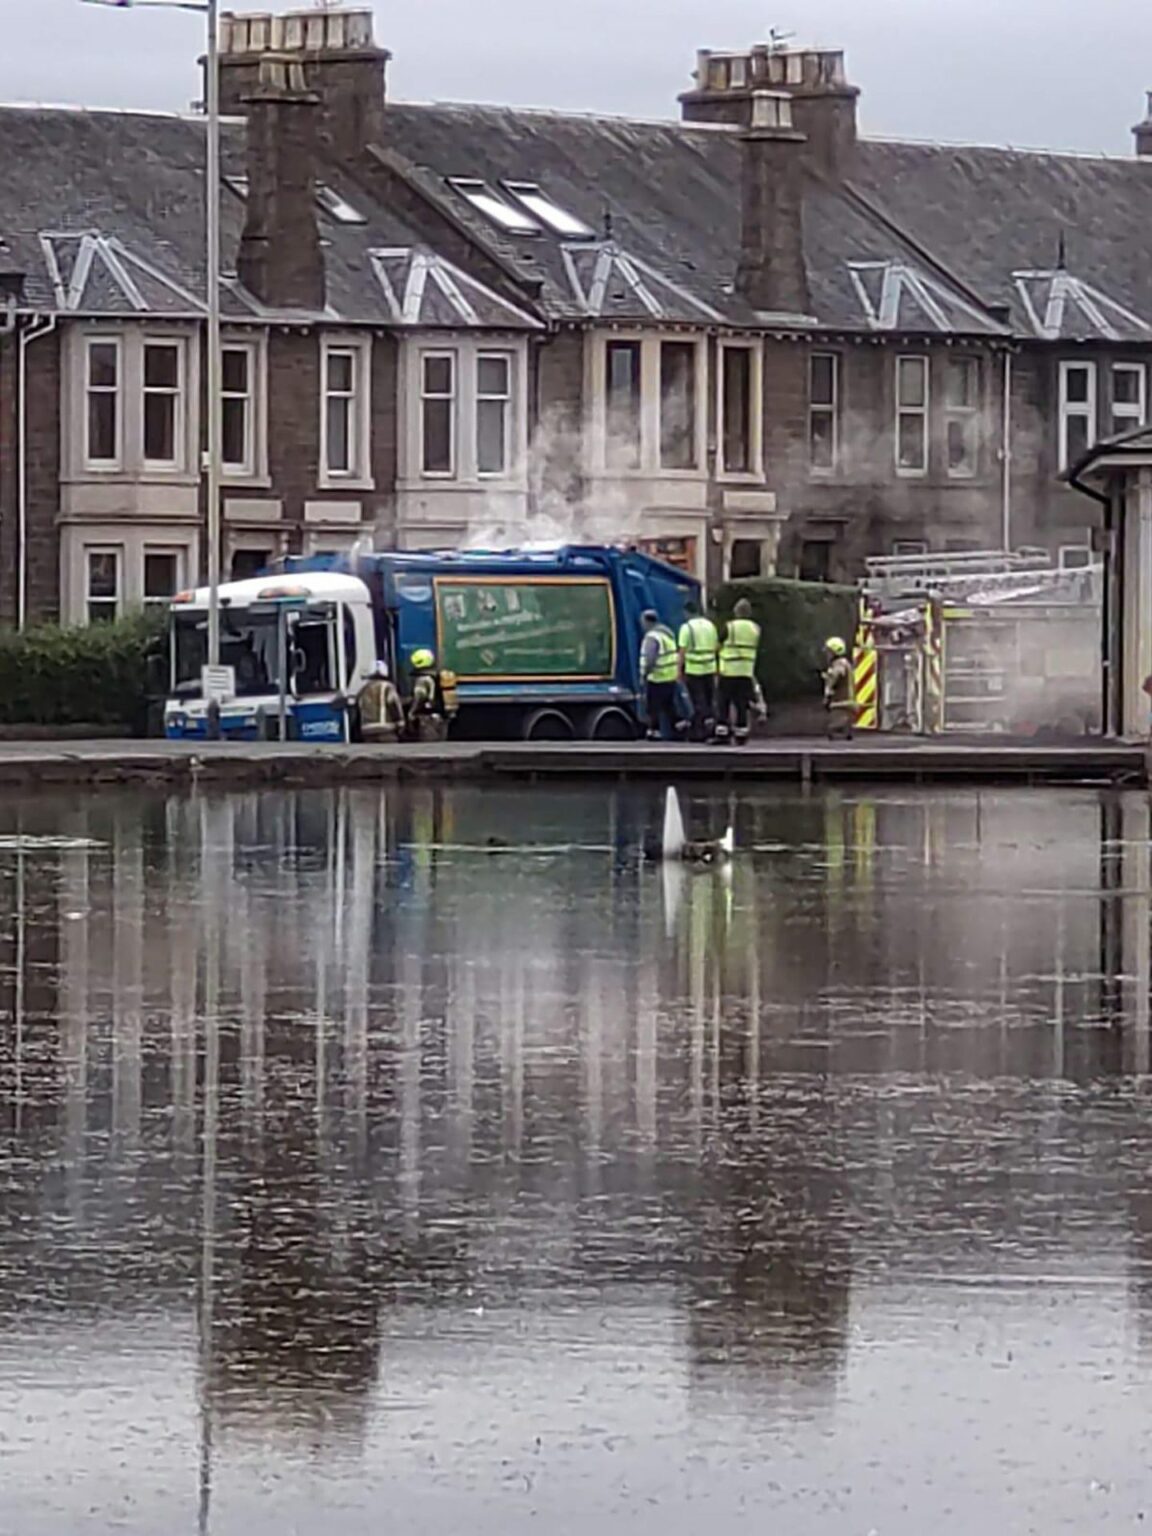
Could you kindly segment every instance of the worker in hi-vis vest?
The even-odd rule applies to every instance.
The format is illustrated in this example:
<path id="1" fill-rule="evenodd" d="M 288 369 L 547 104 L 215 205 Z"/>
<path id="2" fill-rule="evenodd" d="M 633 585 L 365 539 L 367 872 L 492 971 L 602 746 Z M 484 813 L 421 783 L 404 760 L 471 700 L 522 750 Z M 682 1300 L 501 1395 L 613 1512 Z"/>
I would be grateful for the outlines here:
<path id="1" fill-rule="evenodd" d="M 747 599 L 740 599 L 735 606 L 733 617 L 728 622 L 719 653 L 719 702 L 716 736 L 717 741 L 733 740 L 739 746 L 748 740 L 750 729 L 750 714 L 757 701 L 756 666 L 762 629 L 751 617 L 751 605 Z"/>
<path id="2" fill-rule="evenodd" d="M 685 619 L 679 630 L 678 641 L 681 670 L 692 708 L 691 735 L 694 741 L 705 741 L 714 731 L 716 719 L 716 686 L 719 650 L 719 636 L 715 624 L 701 612 L 697 604 L 690 599 L 684 603 Z"/>
<path id="3" fill-rule="evenodd" d="M 834 636 L 825 641 L 825 653 L 829 661 L 823 673 L 825 707 L 828 712 L 828 737 L 851 737 L 857 716 L 854 673 L 847 646 L 842 638 Z"/>
<path id="4" fill-rule="evenodd" d="M 639 661 L 640 678 L 643 687 L 648 739 L 674 740 L 677 724 L 676 696 L 679 679 L 679 659 L 676 641 L 670 629 L 662 623 L 654 610 L 647 610 L 641 615 L 644 632 Z"/>

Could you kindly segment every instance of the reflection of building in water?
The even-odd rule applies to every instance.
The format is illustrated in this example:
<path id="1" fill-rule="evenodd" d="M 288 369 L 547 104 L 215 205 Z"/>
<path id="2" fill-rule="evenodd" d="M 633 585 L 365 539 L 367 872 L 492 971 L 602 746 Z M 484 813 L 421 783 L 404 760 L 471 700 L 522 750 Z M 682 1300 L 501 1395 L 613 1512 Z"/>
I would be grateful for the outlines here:
<path id="1" fill-rule="evenodd" d="M 738 1366 L 749 1394 L 825 1394 L 843 1359 L 850 1289 L 844 1145 L 853 1142 L 855 1201 L 892 1222 L 905 1198 L 935 1222 L 956 1191 L 909 1165 L 909 1126 L 919 1106 L 890 1107 L 860 1086 L 887 1072 L 990 1082 L 1015 1076 L 1090 1078 L 1147 1063 L 1147 812 L 1135 801 L 1072 795 L 1043 800 L 1011 794 L 851 794 L 734 801 L 740 857 L 726 876 L 665 870 L 638 860 L 653 799 L 644 793 L 553 792 L 528 802 L 520 790 L 354 789 L 328 793 L 92 798 L 51 816 L 51 829 L 100 844 L 0 861 L 0 1080 L 0 1129 L 23 1161 L 0 1211 L 5 1256 L 22 1253 L 26 1274 L 60 1275 L 59 1299 L 116 1307 L 109 1279 L 183 1307 L 195 1281 L 207 1288 L 205 1374 L 213 1414 L 235 1428 L 283 1426 L 355 1445 L 379 1364 L 379 1309 L 417 1298 L 450 1304 L 543 1282 L 609 1303 L 626 1288 L 675 1287 L 685 1309 L 694 1384 L 704 1394 Z M 1012 1202 L 989 1196 L 979 1207 L 988 1224 L 1015 1220 Z M 728 812 L 693 801 L 689 819 L 715 832 Z M 1107 1027 L 1119 1006 L 1125 1023 L 1121 1056 Z M 961 1145 L 971 1126 L 949 1126 L 943 1144 Z M 488 850 L 490 835 L 534 850 Z"/>

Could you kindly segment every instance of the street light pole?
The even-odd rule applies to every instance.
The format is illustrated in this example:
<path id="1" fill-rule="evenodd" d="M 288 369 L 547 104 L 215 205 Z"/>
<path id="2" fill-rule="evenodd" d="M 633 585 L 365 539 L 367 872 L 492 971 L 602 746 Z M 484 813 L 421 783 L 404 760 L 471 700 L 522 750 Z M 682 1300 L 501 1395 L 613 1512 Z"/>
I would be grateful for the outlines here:
<path id="1" fill-rule="evenodd" d="M 207 569 L 209 592 L 208 627 L 208 664 L 214 667 L 220 664 L 220 621 L 219 592 L 221 572 L 222 355 L 220 289 L 220 129 L 219 0 L 207 0 L 206 96 L 207 136 L 206 173 L 207 372 L 206 391 L 207 431 L 207 457 L 205 475 L 207 542 Z"/>

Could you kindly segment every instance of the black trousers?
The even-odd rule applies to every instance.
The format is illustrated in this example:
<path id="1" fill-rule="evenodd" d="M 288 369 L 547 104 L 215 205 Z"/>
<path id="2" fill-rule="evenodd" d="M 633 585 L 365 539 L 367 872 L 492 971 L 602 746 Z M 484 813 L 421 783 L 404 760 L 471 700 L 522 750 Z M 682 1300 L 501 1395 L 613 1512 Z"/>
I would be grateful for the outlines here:
<path id="1" fill-rule="evenodd" d="M 733 725 L 737 738 L 747 738 L 750 726 L 750 711 L 755 698 L 753 678 L 723 676 L 719 677 L 719 702 L 718 725 L 726 733 Z"/>
<path id="2" fill-rule="evenodd" d="M 674 681 L 664 682 L 649 682 L 645 684 L 647 721 L 649 733 L 658 733 L 663 740 L 674 740 L 677 718 L 676 696 L 678 684 Z"/>
<path id="3" fill-rule="evenodd" d="M 692 706 L 692 737 L 697 740 L 703 740 L 715 723 L 716 713 L 716 674 L 685 674 L 684 679 Z"/>

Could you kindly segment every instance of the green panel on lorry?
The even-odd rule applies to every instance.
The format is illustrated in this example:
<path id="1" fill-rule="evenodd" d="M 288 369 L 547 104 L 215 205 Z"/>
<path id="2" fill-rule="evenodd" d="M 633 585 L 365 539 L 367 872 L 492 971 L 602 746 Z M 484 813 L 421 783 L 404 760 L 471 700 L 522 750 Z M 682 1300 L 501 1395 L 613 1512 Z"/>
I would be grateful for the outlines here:
<path id="1" fill-rule="evenodd" d="M 613 602 L 609 583 L 603 579 L 455 577 L 435 578 L 440 663 L 463 680 L 544 679 L 601 679 L 613 676 L 615 660 Z"/>

